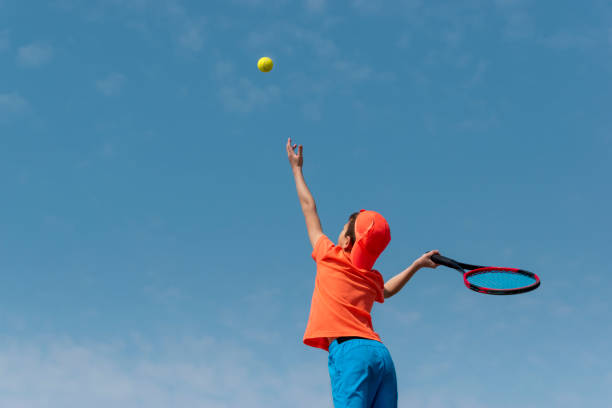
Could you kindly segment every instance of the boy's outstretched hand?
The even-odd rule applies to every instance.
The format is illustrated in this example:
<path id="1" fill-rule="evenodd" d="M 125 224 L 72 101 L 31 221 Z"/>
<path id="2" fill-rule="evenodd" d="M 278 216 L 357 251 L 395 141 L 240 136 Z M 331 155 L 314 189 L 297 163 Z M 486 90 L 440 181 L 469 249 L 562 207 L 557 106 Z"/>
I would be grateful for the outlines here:
<path id="1" fill-rule="evenodd" d="M 420 268 L 426 267 L 431 268 L 435 268 L 439 265 L 431 260 L 431 256 L 434 254 L 439 254 L 439 250 L 434 250 L 428 252 L 424 254 L 416 260 L 415 260 L 414 264 Z"/>
<path id="2" fill-rule="evenodd" d="M 302 152 L 304 147 L 300 144 L 299 148 L 296 144 L 291 145 L 291 138 L 288 138 L 286 147 L 290 164 L 292 168 L 301 168 L 303 164 L 303 156 Z M 298 148 L 298 153 L 296 154 L 294 150 L 297 146 Z"/>

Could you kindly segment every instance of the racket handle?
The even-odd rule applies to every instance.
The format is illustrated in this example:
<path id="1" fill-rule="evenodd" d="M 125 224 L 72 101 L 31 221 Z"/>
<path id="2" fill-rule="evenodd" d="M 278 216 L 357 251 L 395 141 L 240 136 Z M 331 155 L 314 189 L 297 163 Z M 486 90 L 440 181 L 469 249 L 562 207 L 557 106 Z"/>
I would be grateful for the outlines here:
<path id="1" fill-rule="evenodd" d="M 455 269 L 461 269 L 457 262 L 452 259 L 443 256 L 438 254 L 433 254 L 430 258 L 432 261 L 438 264 L 442 265 Z"/>

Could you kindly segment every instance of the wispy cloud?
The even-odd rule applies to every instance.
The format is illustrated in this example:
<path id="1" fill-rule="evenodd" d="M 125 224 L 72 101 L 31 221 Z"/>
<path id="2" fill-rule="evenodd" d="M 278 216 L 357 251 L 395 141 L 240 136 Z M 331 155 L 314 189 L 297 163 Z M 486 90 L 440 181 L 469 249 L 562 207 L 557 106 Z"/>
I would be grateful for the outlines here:
<path id="1" fill-rule="evenodd" d="M 378 11 L 381 7 L 381 3 L 373 1 L 367 0 L 351 0 L 351 6 L 358 11 L 364 14 L 370 14 Z"/>
<path id="2" fill-rule="evenodd" d="M 178 49 L 191 52 L 198 52 L 202 50 L 205 44 L 205 28 L 206 18 L 194 11 L 194 6 L 190 9 L 183 5 L 184 1 L 178 0 L 94 0 L 86 2 L 74 0 L 56 0 L 54 6 L 65 12 L 72 13 L 87 21 L 102 22 L 110 20 L 123 25 L 139 33 L 149 40 L 154 41 L 152 32 L 160 32 L 159 27 L 163 26 L 163 32 L 168 32 Z"/>
<path id="3" fill-rule="evenodd" d="M 118 94 L 121 90 L 123 86 L 126 81 L 126 77 L 122 74 L 118 73 L 112 73 L 105 78 L 97 81 L 96 82 L 96 88 L 103 94 L 107 96 Z"/>
<path id="4" fill-rule="evenodd" d="M 412 44 L 412 37 L 410 33 L 405 32 L 401 34 L 396 43 L 397 47 L 403 49 L 407 48 L 408 47 Z"/>
<path id="5" fill-rule="evenodd" d="M 177 1 L 169 2 L 166 10 L 178 29 L 178 43 L 181 48 L 194 52 L 198 52 L 203 48 L 204 42 L 204 32 L 205 18 L 192 15 L 188 10 Z"/>
<path id="6" fill-rule="evenodd" d="M 475 395 L 471 395 L 467 392 L 457 393 L 456 390 L 445 387 L 437 387 L 434 392 L 425 392 L 420 389 L 402 389 L 399 393 L 399 406 L 419 408 L 487 408 L 505 406 L 493 404 L 481 400 Z"/>
<path id="7" fill-rule="evenodd" d="M 316 55 L 323 57 L 330 57 L 338 54 L 339 50 L 334 41 L 326 37 L 315 30 L 304 29 L 300 27 L 296 26 L 288 30 L 290 30 L 297 40 L 303 41 L 306 44 L 314 51 Z"/>
<path id="8" fill-rule="evenodd" d="M 186 24 L 178 39 L 180 46 L 186 49 L 193 51 L 199 51 L 203 48 L 204 42 L 203 28 L 204 24 L 203 22 L 196 22 L 190 21 L 186 23 Z"/>
<path id="9" fill-rule="evenodd" d="M 422 314 L 417 311 L 411 311 L 401 310 L 397 308 L 391 304 L 385 304 L 384 309 L 380 317 L 381 322 L 384 322 L 390 324 L 395 324 L 405 326 L 412 326 L 416 323 L 422 319 Z"/>
<path id="10" fill-rule="evenodd" d="M 274 49 L 290 55 L 294 54 L 296 49 L 303 47 L 307 48 L 313 55 L 326 61 L 325 67 L 331 67 L 337 74 L 338 82 L 352 82 L 368 80 L 394 81 L 394 74 L 387 71 L 378 72 L 362 61 L 355 61 L 349 57 L 344 56 L 334 40 L 323 30 L 316 30 L 293 24 L 281 24 L 269 29 L 251 31 L 247 36 L 247 46 L 259 53 L 266 49 Z M 317 77 L 313 82 L 317 83 L 321 80 Z M 310 78 L 302 78 L 302 81 L 308 81 Z M 287 41 L 288 37 L 294 41 Z"/>
<path id="11" fill-rule="evenodd" d="M 602 35 L 599 39 L 599 34 L 589 29 L 585 29 L 581 31 L 572 31 L 566 30 L 544 37 L 540 42 L 546 46 L 557 49 L 584 49 L 595 46 L 603 40 L 605 41 L 605 35 Z"/>
<path id="12" fill-rule="evenodd" d="M 280 94 L 280 88 L 274 85 L 264 86 L 259 86 L 255 85 L 246 78 L 240 78 L 235 85 L 225 85 L 221 87 L 219 94 L 224 107 L 228 110 L 236 112 L 247 113 L 257 109 L 262 109 L 270 102 L 279 98 Z"/>
<path id="13" fill-rule="evenodd" d="M 470 77 L 465 86 L 469 88 L 473 87 L 482 82 L 484 76 L 486 72 L 488 65 L 489 65 L 487 61 L 481 59 L 477 63 L 473 73 Z"/>
<path id="14" fill-rule="evenodd" d="M 326 6 L 327 2 L 327 0 L 305 0 L 305 7 L 310 11 L 316 12 L 320 12 L 324 10 Z"/>
<path id="15" fill-rule="evenodd" d="M 19 64 L 24 67 L 37 67 L 42 65 L 50 61 L 53 55 L 53 50 L 51 46 L 42 44 L 31 44 L 20 47 L 18 50 L 17 60 Z"/>
<path id="16" fill-rule="evenodd" d="M 22 114 L 28 110 L 29 104 L 27 100 L 17 92 L 11 92 L 13 93 L 0 94 L 0 122 L 4 122 L 13 117 Z"/>
<path id="17" fill-rule="evenodd" d="M 99 156 L 101 157 L 108 158 L 112 157 L 116 155 L 116 149 L 114 145 L 112 143 L 106 142 L 102 147 L 99 152 Z"/>
<path id="18" fill-rule="evenodd" d="M 359 64 L 346 60 L 338 60 L 332 66 L 345 78 L 357 81 L 369 80 L 373 73 L 373 70 L 368 66 L 364 64 Z"/>
<path id="19" fill-rule="evenodd" d="M 257 85 L 245 77 L 236 78 L 234 65 L 230 62 L 224 61 L 219 61 L 215 66 L 214 77 L 220 83 L 219 88 L 218 95 L 224 108 L 229 112 L 248 113 L 258 109 L 265 109 L 266 104 L 281 97 L 281 93 L 280 88 L 275 85 Z"/>
<path id="20" fill-rule="evenodd" d="M 527 11 L 525 3 L 525 0 L 496 0 L 496 6 L 505 18 L 505 24 L 502 29 L 502 32 L 505 39 L 510 40 L 519 40 L 529 38 L 534 34 L 534 24 L 531 16 Z"/>
<path id="21" fill-rule="evenodd" d="M 330 406 L 331 399 L 326 369 L 312 363 L 282 366 L 257 355 L 244 347 L 210 337 L 170 339 L 154 345 L 141 335 L 135 333 L 132 338 L 106 343 L 85 343 L 66 338 L 50 338 L 25 342 L 6 338 L 0 341 L 0 405 L 8 407 L 44 408 L 51 406 L 65 407 L 116 408 L 143 406 L 152 408 L 173 406 L 218 408 L 241 407 L 286 407 L 309 408 L 315 406 Z M 129 351 L 130 359 L 124 358 Z"/>
<path id="22" fill-rule="evenodd" d="M 217 77 L 217 78 L 222 79 L 234 74 L 235 70 L 234 66 L 232 63 L 225 61 L 218 61 L 215 65 L 215 73 Z"/>

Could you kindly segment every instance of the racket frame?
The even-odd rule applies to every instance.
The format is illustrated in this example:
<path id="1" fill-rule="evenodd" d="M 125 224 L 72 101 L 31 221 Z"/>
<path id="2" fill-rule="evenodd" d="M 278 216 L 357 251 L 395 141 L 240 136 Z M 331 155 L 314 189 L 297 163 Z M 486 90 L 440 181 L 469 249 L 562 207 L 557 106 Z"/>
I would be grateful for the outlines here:
<path id="1" fill-rule="evenodd" d="M 511 295 L 523 293 L 531 291 L 540 286 L 540 278 L 534 273 L 522 269 L 498 267 L 490 267 L 468 264 L 456 261 L 438 254 L 433 254 L 431 258 L 433 262 L 455 269 L 462 274 L 465 286 L 470 289 L 479 293 L 494 295 Z M 471 276 L 487 272 L 490 271 L 506 271 L 530 277 L 536 281 L 532 284 L 522 287 L 510 289 L 497 289 L 484 287 L 472 284 L 467 280 Z"/>

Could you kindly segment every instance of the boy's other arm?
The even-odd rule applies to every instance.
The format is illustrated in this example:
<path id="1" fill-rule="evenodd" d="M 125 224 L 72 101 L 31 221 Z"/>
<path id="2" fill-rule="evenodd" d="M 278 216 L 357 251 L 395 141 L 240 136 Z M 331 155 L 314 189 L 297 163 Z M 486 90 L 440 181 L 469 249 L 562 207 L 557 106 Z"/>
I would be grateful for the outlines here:
<path id="1" fill-rule="evenodd" d="M 323 233 L 315 202 L 305 182 L 301 168 L 293 170 L 296 186 L 296 187 L 302 210 L 304 215 L 309 238 L 313 248 L 320 237 Z"/>
<path id="2" fill-rule="evenodd" d="M 313 248 L 320 237 L 323 233 L 319 217 L 317 211 L 315 201 L 306 184 L 303 176 L 302 169 L 303 158 L 302 151 L 303 147 L 299 146 L 297 155 L 294 151 L 296 145 L 291 145 L 291 140 L 289 137 L 287 144 L 287 150 L 295 181 L 298 196 L 304 216 L 310 241 Z"/>
<path id="3" fill-rule="evenodd" d="M 435 263 L 429 258 L 434 254 L 439 254 L 439 250 L 434 250 L 424 254 L 412 263 L 412 265 L 397 275 L 387 281 L 384 285 L 384 297 L 387 298 L 391 297 L 398 293 L 417 271 L 424 267 L 435 268 L 439 265 Z"/>
<path id="4" fill-rule="evenodd" d="M 412 277 L 420 268 L 415 262 L 411 266 L 407 268 L 403 271 L 387 281 L 384 285 L 384 297 L 389 298 L 397 294 Z"/>

